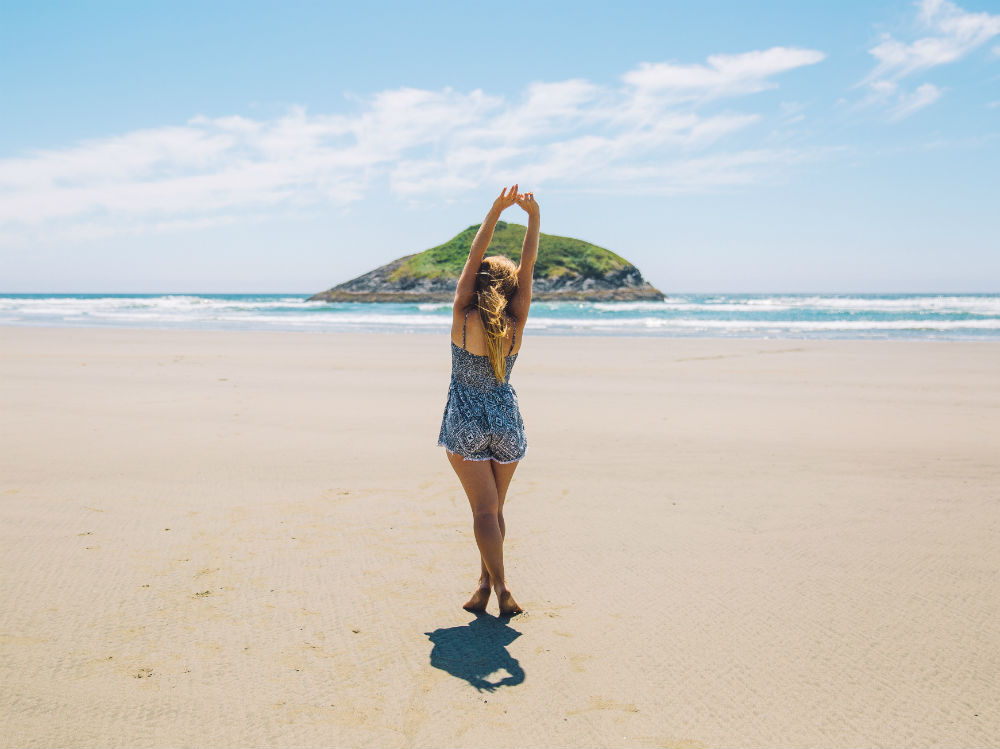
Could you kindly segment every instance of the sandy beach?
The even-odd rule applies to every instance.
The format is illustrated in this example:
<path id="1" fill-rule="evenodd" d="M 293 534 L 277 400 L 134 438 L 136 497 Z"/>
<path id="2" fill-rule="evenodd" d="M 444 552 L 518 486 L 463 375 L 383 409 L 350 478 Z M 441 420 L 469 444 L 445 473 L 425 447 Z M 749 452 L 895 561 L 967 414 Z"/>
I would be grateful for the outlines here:
<path id="1" fill-rule="evenodd" d="M 506 621 L 463 611 L 480 570 L 468 503 L 436 440 L 451 368 L 448 341 L 440 336 L 0 327 L 0 745 L 33 747 L 324 746 L 960 747 L 1000 745 L 1000 342 L 734 340 L 526 336 L 513 375 L 529 443 L 505 504 L 508 583 L 528 613 Z"/>

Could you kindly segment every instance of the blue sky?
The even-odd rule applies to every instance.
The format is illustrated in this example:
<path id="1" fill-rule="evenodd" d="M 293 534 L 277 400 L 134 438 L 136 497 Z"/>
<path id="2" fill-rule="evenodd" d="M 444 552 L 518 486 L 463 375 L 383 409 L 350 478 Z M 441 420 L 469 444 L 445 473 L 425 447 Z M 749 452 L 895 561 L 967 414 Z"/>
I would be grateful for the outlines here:
<path id="1" fill-rule="evenodd" d="M 444 3 L 270 3 L 0 2 L 0 292 L 315 292 L 408 253 L 428 248 L 479 221 L 501 186 L 516 181 L 537 194 L 545 232 L 582 238 L 623 254 L 664 292 L 1000 292 L 1000 216 L 997 181 L 1000 158 L 1000 7 L 994 2 L 666 2 L 498 4 Z M 516 206 L 504 217 L 523 224 Z"/>

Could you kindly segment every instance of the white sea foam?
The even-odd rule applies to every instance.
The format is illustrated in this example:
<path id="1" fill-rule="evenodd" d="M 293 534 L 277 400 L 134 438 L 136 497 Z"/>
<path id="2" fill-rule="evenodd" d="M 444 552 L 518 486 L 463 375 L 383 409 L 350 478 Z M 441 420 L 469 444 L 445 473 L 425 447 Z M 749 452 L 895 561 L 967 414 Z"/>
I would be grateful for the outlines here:
<path id="1" fill-rule="evenodd" d="M 807 308 L 833 310 L 868 311 L 897 311 L 939 313 L 944 312 L 989 315 L 1000 315 L 1000 299 L 996 296 L 910 296 L 894 297 L 830 296 L 812 295 L 814 296 L 777 296 L 760 299 L 751 298 L 746 301 L 746 305 L 773 308 Z"/>
<path id="2" fill-rule="evenodd" d="M 736 299 L 729 296 L 708 296 L 698 300 L 687 297 L 667 297 L 662 301 L 620 302 L 599 302 L 592 305 L 594 309 L 610 312 L 641 311 L 751 311 L 756 310 L 777 311 L 800 309 L 859 311 L 900 311 L 936 313 L 946 312 L 1000 316 L 1000 296 L 956 296 L 952 295 L 884 297 L 833 295 L 775 295 L 763 297 L 752 296 Z"/>
<path id="3" fill-rule="evenodd" d="M 673 295 L 661 301 L 611 302 L 535 302 L 528 323 L 529 330 L 571 335 L 592 333 L 603 335 L 806 335 L 842 337 L 882 335 L 888 337 L 971 337 L 1000 340 L 1000 295 L 915 295 L 907 296 L 815 295 L 718 295 Z M 0 324 L 243 329 L 337 331 L 445 331 L 449 327 L 451 302 L 373 304 L 308 302 L 305 295 L 237 295 L 225 297 L 173 294 L 156 296 L 0 296 Z"/>
<path id="4" fill-rule="evenodd" d="M 751 320 L 747 319 L 707 320 L 677 318 L 673 319 L 642 317 L 603 320 L 599 319 L 544 318 L 529 319 L 526 327 L 575 327 L 584 328 L 623 329 L 649 327 L 654 328 L 752 330 L 772 329 L 777 330 L 911 330 L 994 329 L 1000 332 L 1000 318 L 961 320 L 925 320 L 909 319 L 876 321 L 848 320 L 815 321 L 807 320 Z"/>
<path id="5" fill-rule="evenodd" d="M 218 299 L 201 297 L 168 295 L 160 297 L 54 297 L 32 298 L 0 297 L 0 311 L 19 310 L 35 313 L 41 312 L 54 313 L 70 310 L 80 311 L 143 308 L 180 311 L 222 309 L 243 309 L 251 312 L 261 309 L 295 306 L 311 307 L 324 306 L 322 302 L 305 302 L 301 297 L 293 297 L 255 301 Z"/>

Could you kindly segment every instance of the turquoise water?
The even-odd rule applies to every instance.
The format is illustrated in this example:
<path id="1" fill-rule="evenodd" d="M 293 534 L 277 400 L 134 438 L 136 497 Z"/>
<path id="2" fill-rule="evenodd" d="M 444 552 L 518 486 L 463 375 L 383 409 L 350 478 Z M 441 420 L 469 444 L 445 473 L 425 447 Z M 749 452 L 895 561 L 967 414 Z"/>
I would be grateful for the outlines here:
<path id="1" fill-rule="evenodd" d="M 824 338 L 978 340 L 1000 340 L 1000 294 L 669 294 L 663 301 L 602 303 L 578 302 L 533 302 L 527 330 L 545 334 L 676 337 Z M 337 303 L 307 302 L 305 294 L 0 294 L 0 325 L 344 332 L 446 332 L 451 324 L 450 303 L 405 304 L 401 303 Z"/>

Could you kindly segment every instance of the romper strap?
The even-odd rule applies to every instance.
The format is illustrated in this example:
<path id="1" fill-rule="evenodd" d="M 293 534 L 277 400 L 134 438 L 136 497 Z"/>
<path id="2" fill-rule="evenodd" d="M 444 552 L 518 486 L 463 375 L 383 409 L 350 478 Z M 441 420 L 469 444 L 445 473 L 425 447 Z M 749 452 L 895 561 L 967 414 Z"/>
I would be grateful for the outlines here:
<path id="1" fill-rule="evenodd" d="M 508 356 L 510 356 L 513 350 L 516 340 L 516 323 L 513 330 L 513 336 L 511 345 L 510 349 L 508 353 Z"/>
<path id="2" fill-rule="evenodd" d="M 463 323 L 463 337 L 462 346 L 463 350 L 466 350 L 466 326 L 468 315 L 471 309 L 467 309 Z"/>

